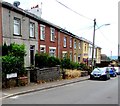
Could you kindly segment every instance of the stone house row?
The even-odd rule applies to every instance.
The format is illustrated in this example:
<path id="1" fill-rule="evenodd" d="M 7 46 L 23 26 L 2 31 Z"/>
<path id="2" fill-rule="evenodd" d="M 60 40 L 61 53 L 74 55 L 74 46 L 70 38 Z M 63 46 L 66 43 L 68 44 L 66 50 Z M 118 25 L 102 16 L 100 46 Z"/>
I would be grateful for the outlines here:
<path id="1" fill-rule="evenodd" d="M 88 61 L 91 60 L 92 52 L 92 42 L 91 42 L 68 31 L 43 19 L 40 17 L 20 8 L 13 5 L 9 3 L 5 2 L 1 2 L 0 5 L 0 30 L 0 44 L 5 44 L 3 43 L 9 44 L 14 43 L 14 42 L 18 44 L 25 44 L 26 55 L 25 60 L 25 67 L 29 67 L 30 65 L 34 65 L 35 61 L 35 54 L 38 52 L 47 53 L 51 56 L 54 56 L 60 58 L 67 56 L 69 57 L 71 61 L 78 62 L 80 63 L 83 62 L 88 64 Z M 95 57 L 96 61 L 100 62 L 101 48 L 96 46 L 95 49 L 95 54 L 94 59 Z"/>

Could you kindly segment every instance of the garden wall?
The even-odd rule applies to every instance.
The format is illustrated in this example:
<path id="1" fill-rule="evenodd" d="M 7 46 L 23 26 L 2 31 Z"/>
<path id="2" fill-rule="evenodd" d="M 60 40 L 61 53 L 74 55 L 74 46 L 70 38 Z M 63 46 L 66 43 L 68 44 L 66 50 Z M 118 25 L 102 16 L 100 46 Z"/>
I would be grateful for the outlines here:
<path id="1" fill-rule="evenodd" d="M 40 69 L 40 68 L 31 69 L 30 72 L 30 82 L 39 82 L 37 83 L 42 82 L 46 81 L 44 82 L 51 81 L 55 80 L 60 79 L 61 74 L 60 71 L 60 66 L 55 66 L 57 67 L 44 68 Z"/>

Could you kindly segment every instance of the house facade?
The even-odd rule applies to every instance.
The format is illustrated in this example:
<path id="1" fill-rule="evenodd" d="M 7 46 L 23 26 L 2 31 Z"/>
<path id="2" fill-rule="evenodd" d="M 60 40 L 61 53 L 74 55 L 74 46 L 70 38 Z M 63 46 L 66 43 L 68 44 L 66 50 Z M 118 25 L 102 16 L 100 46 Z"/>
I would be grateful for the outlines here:
<path id="1" fill-rule="evenodd" d="M 96 47 L 96 63 L 99 64 L 101 63 L 101 48 L 100 47 Z"/>
<path id="2" fill-rule="evenodd" d="M 88 64 L 89 54 L 89 46 L 90 42 L 87 40 L 83 38 L 79 37 L 64 29 L 39 17 L 22 9 L 11 4 L 6 2 L 2 2 L 2 6 L 0 9 L 0 13 L 2 16 L 0 19 L 1 24 L 0 29 L 3 29 L 0 31 L 1 39 L 0 37 L 0 42 L 8 44 L 8 45 L 12 43 L 23 44 L 25 45 L 26 54 L 25 59 L 25 67 L 28 67 L 35 64 L 35 55 L 37 52 L 40 53 L 46 53 L 50 55 L 51 56 L 57 57 L 61 59 L 65 57 L 70 58 L 70 60 L 76 62 L 80 63 L 82 62 Z M 97 59 L 99 60 L 100 56 L 100 49 L 98 48 L 96 54 Z M 1 10 L 2 7 L 2 12 Z"/>
<path id="3" fill-rule="evenodd" d="M 60 43 L 59 41 L 60 44 L 59 53 L 59 58 L 66 58 L 64 57 L 71 59 L 69 60 L 73 61 L 73 34 L 63 29 L 61 29 L 60 31 L 59 38 Z"/>
<path id="4" fill-rule="evenodd" d="M 0 45 L 2 45 L 2 4 L 0 2 Z"/>
<path id="5" fill-rule="evenodd" d="M 73 46 L 74 44 L 73 49 L 74 47 L 73 52 L 74 54 L 73 55 L 74 59 L 73 57 L 74 60 L 72 61 L 80 63 L 81 61 L 80 62 L 81 56 L 81 49 L 82 51 L 81 46 L 81 41 L 79 37 L 77 36 L 75 36 L 74 38 L 74 42 Z"/>
<path id="6" fill-rule="evenodd" d="M 34 65 L 34 60 L 35 54 L 38 49 L 38 23 L 35 17 L 34 19 L 34 16 L 32 16 L 27 13 L 21 9 L 10 4 L 5 2 L 3 2 L 2 5 L 3 9 L 2 7 L 2 27 L 3 31 L 2 29 L 3 44 L 5 43 L 9 45 L 10 44 L 12 43 L 23 44 L 25 45 L 26 54 L 24 61 L 25 59 L 25 67 L 29 67 L 30 65 Z"/>
<path id="7" fill-rule="evenodd" d="M 39 20 L 38 29 L 38 51 L 41 53 L 46 53 L 50 55 L 51 56 L 58 57 L 58 37 L 59 29 L 53 25 L 51 25 L 46 22 L 47 23 L 40 21 Z"/>
<path id="8" fill-rule="evenodd" d="M 89 43 L 86 39 L 80 38 L 82 39 L 81 44 L 81 62 L 87 64 L 88 64 L 88 60 L 89 56 L 88 53 L 89 55 Z"/>

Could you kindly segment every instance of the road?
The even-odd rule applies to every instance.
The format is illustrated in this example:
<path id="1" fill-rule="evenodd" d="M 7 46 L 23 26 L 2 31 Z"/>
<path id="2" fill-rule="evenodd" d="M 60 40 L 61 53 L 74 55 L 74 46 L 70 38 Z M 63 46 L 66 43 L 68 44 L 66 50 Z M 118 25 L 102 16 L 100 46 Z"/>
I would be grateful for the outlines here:
<path id="1" fill-rule="evenodd" d="M 118 77 L 114 77 L 116 78 L 111 78 L 110 80 L 104 81 L 92 80 L 88 80 L 71 84 L 64 86 L 54 88 L 45 90 L 32 93 L 16 96 L 5 99 L 2 100 L 3 104 L 118 104 Z"/>

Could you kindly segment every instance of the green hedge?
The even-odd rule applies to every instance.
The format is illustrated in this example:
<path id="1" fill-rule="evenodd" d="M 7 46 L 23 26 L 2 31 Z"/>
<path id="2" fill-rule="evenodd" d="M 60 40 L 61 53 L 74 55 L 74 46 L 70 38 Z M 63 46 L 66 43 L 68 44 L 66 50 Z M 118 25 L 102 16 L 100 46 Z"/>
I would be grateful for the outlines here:
<path id="1" fill-rule="evenodd" d="M 26 74 L 24 66 L 24 56 L 26 55 L 25 52 L 26 54 L 25 50 L 25 46 L 23 45 L 21 45 L 13 43 L 7 46 L 5 43 L 2 47 L 2 71 L 3 75 L 4 75 L 16 72 L 17 73 L 19 74 L 17 75 L 21 75 Z"/>
<path id="2" fill-rule="evenodd" d="M 61 67 L 67 69 L 78 69 L 79 67 L 79 63 L 71 61 L 70 60 L 69 58 L 65 58 L 61 60 Z"/>
<path id="3" fill-rule="evenodd" d="M 47 55 L 49 54 L 43 53 L 37 53 L 35 56 L 35 66 L 40 68 L 49 67 L 53 67 L 57 65 L 60 65 L 60 60 L 58 58 L 51 56 Z"/>

